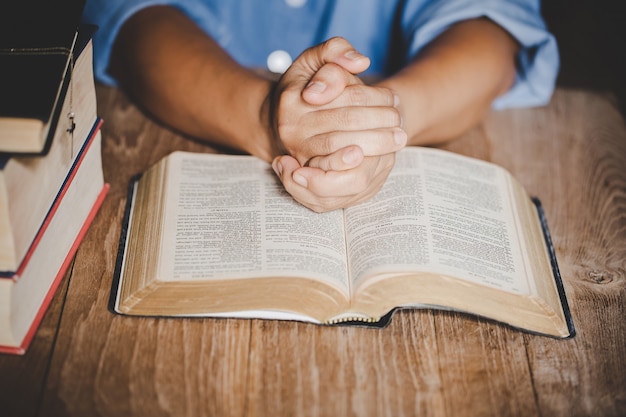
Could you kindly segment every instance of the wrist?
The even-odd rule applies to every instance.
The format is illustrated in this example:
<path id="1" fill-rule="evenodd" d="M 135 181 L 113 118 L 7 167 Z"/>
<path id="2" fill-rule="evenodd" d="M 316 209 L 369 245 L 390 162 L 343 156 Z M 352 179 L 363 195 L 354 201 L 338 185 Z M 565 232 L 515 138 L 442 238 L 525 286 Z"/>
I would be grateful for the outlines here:
<path id="1" fill-rule="evenodd" d="M 263 139 L 260 143 L 262 146 L 262 151 L 263 155 L 258 155 L 263 159 L 271 162 L 276 156 L 283 155 L 288 153 L 282 141 L 278 132 L 278 125 L 276 113 L 276 95 L 277 81 L 269 82 L 264 91 L 264 96 L 259 111 L 259 122 L 261 126 L 260 131 L 263 131 Z"/>
<path id="2" fill-rule="evenodd" d="M 410 78 L 406 78 L 401 73 L 376 85 L 387 88 L 394 92 L 394 94 L 398 101 L 397 109 L 400 113 L 401 119 L 401 126 L 408 137 L 407 145 L 424 145 L 433 143 L 430 133 L 436 122 L 436 105 L 437 101 L 431 95 L 431 89 L 429 84 L 422 81 L 417 74 L 411 74 Z"/>
<path id="3" fill-rule="evenodd" d="M 279 153 L 278 140 L 274 132 L 271 112 L 271 100 L 274 82 L 262 75 L 245 69 L 246 75 L 231 84 L 233 88 L 229 98 L 232 111 L 228 112 L 229 117 L 226 121 L 230 127 L 232 147 L 269 162 Z"/>

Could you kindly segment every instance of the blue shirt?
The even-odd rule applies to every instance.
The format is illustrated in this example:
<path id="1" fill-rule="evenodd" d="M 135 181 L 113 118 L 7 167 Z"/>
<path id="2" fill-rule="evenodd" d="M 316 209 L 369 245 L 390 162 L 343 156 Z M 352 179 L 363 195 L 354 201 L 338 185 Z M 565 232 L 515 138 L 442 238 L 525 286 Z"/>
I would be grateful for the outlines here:
<path id="1" fill-rule="evenodd" d="M 517 77 L 513 87 L 493 103 L 494 108 L 533 106 L 547 104 L 552 94 L 559 68 L 559 59 L 556 41 L 546 28 L 540 13 L 539 0 L 237 0 L 87 0 L 82 20 L 100 26 L 94 38 L 94 64 L 96 79 L 114 86 L 116 82 L 107 71 L 111 48 L 123 21 L 142 8 L 158 4 L 170 4 L 180 9 L 227 51 L 236 61 L 245 66 L 263 68 L 277 64 L 279 70 L 295 58 L 305 49 L 335 36 L 344 36 L 359 52 L 371 58 L 370 75 L 388 76 L 405 64 L 440 33 L 454 23 L 471 18 L 487 17 L 508 31 L 522 45 L 517 60 Z M 268 58 L 274 51 L 283 51 L 277 55 Z"/>

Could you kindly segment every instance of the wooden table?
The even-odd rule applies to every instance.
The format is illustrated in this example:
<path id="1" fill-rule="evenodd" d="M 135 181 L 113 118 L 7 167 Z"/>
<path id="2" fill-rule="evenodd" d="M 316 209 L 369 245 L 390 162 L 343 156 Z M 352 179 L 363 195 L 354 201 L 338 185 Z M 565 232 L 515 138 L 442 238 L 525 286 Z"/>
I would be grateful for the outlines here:
<path id="1" fill-rule="evenodd" d="M 56 296 L 29 351 L 24 357 L 0 356 L 0 416 L 296 416 L 484 416 L 617 416 L 626 414 L 626 132 L 623 120 L 609 98 L 584 91 L 559 90 L 546 108 L 504 111 L 490 115 L 484 123 L 446 148 L 499 163 L 513 172 L 533 195 L 541 197 L 548 219 L 578 335 L 571 340 L 558 340 L 526 334 L 501 325 L 460 314 L 440 311 L 405 311 L 396 314 L 390 326 L 383 330 L 321 326 L 290 322 L 225 319 L 167 319 L 133 318 L 114 315 L 107 309 L 128 180 L 174 149 L 212 151 L 207 147 L 170 132 L 143 116 L 118 90 L 98 86 L 99 112 L 105 120 L 103 154 L 106 180 L 111 184 L 110 193 L 78 252 L 75 263 Z"/>

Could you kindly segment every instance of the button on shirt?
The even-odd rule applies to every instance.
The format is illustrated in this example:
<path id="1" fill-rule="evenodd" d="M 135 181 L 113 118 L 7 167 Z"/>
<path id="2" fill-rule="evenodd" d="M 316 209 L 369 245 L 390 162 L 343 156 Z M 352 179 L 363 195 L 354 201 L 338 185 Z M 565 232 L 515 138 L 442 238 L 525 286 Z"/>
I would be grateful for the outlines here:
<path id="1" fill-rule="evenodd" d="M 555 39 L 546 29 L 538 0 L 485 1 L 479 0 L 238 0 L 88 0 L 82 20 L 99 25 L 99 29 L 94 38 L 94 65 L 96 78 L 105 83 L 115 85 L 116 81 L 106 71 L 113 42 L 123 22 L 139 10 L 150 5 L 171 4 L 184 12 L 242 65 L 282 72 L 296 59 L 303 50 L 335 36 L 343 36 L 360 52 L 372 59 L 367 75 L 388 76 L 403 66 L 425 46 L 449 26 L 460 21 L 484 16 L 497 23 L 511 34 L 522 47 L 517 59 L 517 79 L 512 88 L 494 102 L 493 108 L 517 107 L 542 105 L 548 102 L 554 89 L 559 63 L 558 51 Z"/>

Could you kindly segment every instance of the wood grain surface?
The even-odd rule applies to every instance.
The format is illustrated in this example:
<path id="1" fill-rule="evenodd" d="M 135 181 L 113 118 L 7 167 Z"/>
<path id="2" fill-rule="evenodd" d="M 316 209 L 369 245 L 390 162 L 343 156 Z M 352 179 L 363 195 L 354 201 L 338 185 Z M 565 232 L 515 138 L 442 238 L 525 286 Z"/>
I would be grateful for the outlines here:
<path id="1" fill-rule="evenodd" d="M 171 319 L 122 317 L 109 312 L 108 305 L 129 178 L 177 148 L 207 153 L 217 151 L 166 129 L 150 120 L 118 90 L 98 86 L 99 112 L 103 118 L 103 153 L 106 181 L 111 184 L 110 192 L 76 256 L 74 265 L 56 296 L 28 353 L 24 357 L 0 356 L 0 415 L 7 416 L 406 416 L 620 416 L 626 414 L 626 132 L 623 119 L 610 98 L 587 91 L 558 89 L 550 105 L 543 108 L 510 110 L 490 114 L 484 123 L 444 148 L 499 163 L 511 171 L 532 194 L 542 199 L 578 335 L 564 341 L 528 334 L 488 321 L 458 313 L 429 310 L 397 312 L 388 328 L 380 330 L 352 327 L 326 327 L 294 322 L 224 319 Z"/>

